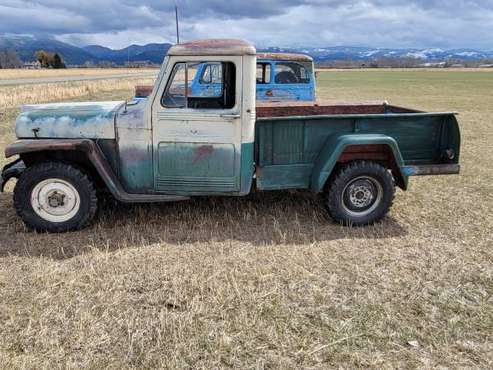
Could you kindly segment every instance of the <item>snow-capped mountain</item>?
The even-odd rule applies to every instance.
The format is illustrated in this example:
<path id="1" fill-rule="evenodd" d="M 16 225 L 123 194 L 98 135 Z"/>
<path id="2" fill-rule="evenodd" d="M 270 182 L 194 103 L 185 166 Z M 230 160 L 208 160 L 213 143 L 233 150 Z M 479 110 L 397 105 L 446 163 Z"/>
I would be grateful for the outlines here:
<path id="1" fill-rule="evenodd" d="M 265 51 L 278 52 L 297 52 L 311 55 L 317 61 L 348 60 L 373 60 L 383 58 L 408 58 L 421 59 L 425 61 L 433 61 L 437 62 L 456 59 L 468 61 L 473 60 L 493 59 L 493 51 L 481 51 L 470 49 L 454 49 L 448 50 L 437 48 L 419 49 L 415 48 L 403 49 L 377 48 L 359 47 L 337 46 L 335 47 L 313 48 L 285 48 L 271 47 L 264 49 Z"/>

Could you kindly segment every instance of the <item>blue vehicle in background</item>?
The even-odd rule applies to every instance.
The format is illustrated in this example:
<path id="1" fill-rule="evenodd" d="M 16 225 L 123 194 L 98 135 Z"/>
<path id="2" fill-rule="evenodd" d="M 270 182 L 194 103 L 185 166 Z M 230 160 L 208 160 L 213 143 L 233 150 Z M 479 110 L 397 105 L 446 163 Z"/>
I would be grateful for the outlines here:
<path id="1" fill-rule="evenodd" d="M 311 57 L 301 54 L 276 53 L 262 53 L 257 55 L 257 70 L 256 99 L 262 101 L 262 100 L 273 101 L 316 101 L 316 93 L 315 74 L 313 60 Z"/>
<path id="2" fill-rule="evenodd" d="M 259 53 L 257 57 L 256 92 L 256 100 L 261 101 L 316 101 L 316 86 L 313 59 L 307 55 L 282 53 Z M 222 81 L 223 75 L 221 63 L 208 62 L 210 63 L 198 63 L 193 78 L 189 83 L 189 97 L 220 97 L 222 93 Z M 138 86 L 136 90 L 136 98 L 146 98 L 152 91 L 152 87 Z"/>

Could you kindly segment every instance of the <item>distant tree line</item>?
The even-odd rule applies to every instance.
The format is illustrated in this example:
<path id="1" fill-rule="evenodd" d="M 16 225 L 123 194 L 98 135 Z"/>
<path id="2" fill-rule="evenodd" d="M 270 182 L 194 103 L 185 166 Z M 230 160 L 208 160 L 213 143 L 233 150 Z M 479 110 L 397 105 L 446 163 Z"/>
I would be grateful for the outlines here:
<path id="1" fill-rule="evenodd" d="M 57 69 L 66 68 L 66 66 L 61 56 L 57 53 L 53 53 L 42 50 L 40 50 L 35 53 L 36 58 L 39 62 L 40 63 L 42 68 L 50 68 Z"/>
<path id="2" fill-rule="evenodd" d="M 394 58 L 383 57 L 378 59 L 366 60 L 354 60 L 350 59 L 346 60 L 341 60 L 325 61 L 317 63 L 317 67 L 324 68 L 426 68 L 441 68 L 460 67 L 477 68 L 477 67 L 493 65 L 493 60 L 478 60 L 470 61 L 458 59 L 450 59 L 443 61 L 427 61 L 423 59 L 410 57 Z"/>
<path id="3" fill-rule="evenodd" d="M 19 58 L 17 54 L 14 50 L 8 49 L 3 49 L 5 50 L 0 50 L 0 69 L 11 68 L 19 68 L 23 65 Z"/>

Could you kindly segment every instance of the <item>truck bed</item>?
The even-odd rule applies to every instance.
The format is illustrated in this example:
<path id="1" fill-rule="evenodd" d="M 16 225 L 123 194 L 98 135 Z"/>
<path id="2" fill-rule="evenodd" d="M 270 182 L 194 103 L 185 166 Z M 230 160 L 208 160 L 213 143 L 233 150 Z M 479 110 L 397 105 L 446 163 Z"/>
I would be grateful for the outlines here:
<path id="1" fill-rule="evenodd" d="M 336 143 L 339 137 L 349 135 L 353 137 L 384 135 L 395 140 L 403 160 L 400 166 L 406 168 L 411 176 L 419 173 L 419 169 L 428 166 L 448 164 L 457 164 L 459 159 L 460 135 L 457 121 L 454 113 L 446 112 L 431 113 L 375 102 L 352 104 L 303 103 L 283 102 L 281 103 L 260 103 L 257 107 L 257 119 L 255 136 L 255 161 L 257 165 L 257 188 L 264 189 L 310 188 L 311 175 L 322 150 L 328 150 L 327 145 L 332 142 Z M 416 167 L 416 174 L 409 170 Z M 343 155 L 339 160 L 345 160 Z"/>

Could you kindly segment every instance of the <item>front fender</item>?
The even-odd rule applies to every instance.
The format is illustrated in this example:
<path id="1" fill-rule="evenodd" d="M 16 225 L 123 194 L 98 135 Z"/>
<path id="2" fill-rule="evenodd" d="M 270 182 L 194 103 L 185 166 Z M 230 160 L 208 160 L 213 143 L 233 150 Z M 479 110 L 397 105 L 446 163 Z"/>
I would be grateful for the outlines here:
<path id="1" fill-rule="evenodd" d="M 107 188 L 117 200 L 128 203 L 141 202 L 160 202 L 184 200 L 189 198 L 170 194 L 139 194 L 127 193 L 112 169 L 98 145 L 93 140 L 85 139 L 38 139 L 36 140 L 20 140 L 8 146 L 5 151 L 6 158 L 16 155 L 46 151 L 77 151 L 86 155 L 88 159 L 105 184 Z"/>
<path id="2" fill-rule="evenodd" d="M 399 186 L 405 190 L 407 189 L 408 177 L 402 170 L 404 162 L 396 140 L 386 135 L 372 134 L 337 134 L 329 137 L 322 149 L 315 163 L 311 179 L 311 190 L 315 192 L 321 192 L 344 150 L 349 146 L 360 145 L 386 145 L 391 149 L 398 173 L 394 173 L 394 177 L 397 177 Z"/>
<path id="3" fill-rule="evenodd" d="M 20 155 L 30 153 L 50 151 L 76 151 L 82 153 L 87 157 L 107 186 L 110 191 L 114 194 L 117 192 L 120 185 L 106 159 L 97 145 L 91 139 L 37 139 L 33 140 L 19 140 L 7 146 L 5 150 L 6 159 L 15 155 Z"/>

